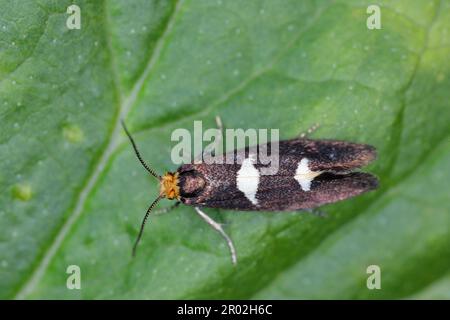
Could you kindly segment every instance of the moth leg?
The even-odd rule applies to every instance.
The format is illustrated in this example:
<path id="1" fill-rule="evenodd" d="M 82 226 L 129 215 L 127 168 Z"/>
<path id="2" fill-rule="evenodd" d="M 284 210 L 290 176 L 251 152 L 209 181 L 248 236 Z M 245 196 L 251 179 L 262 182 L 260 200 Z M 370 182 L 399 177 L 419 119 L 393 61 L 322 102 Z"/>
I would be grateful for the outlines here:
<path id="1" fill-rule="evenodd" d="M 237 257 L 235 248 L 233 243 L 231 239 L 225 232 L 220 224 L 216 222 L 206 214 L 198 207 L 194 207 L 194 208 L 201 218 L 213 228 L 218 232 L 220 233 L 227 243 L 228 246 L 231 254 L 231 258 L 233 265 L 237 265 Z"/>
<path id="2" fill-rule="evenodd" d="M 306 138 L 314 132 L 319 128 L 319 124 L 317 123 L 315 124 L 309 128 L 306 132 L 301 133 L 299 136 L 299 138 Z"/>
<path id="3" fill-rule="evenodd" d="M 222 121 L 220 117 L 221 116 L 216 116 L 215 119 L 217 127 L 217 128 L 220 132 L 220 134 L 217 138 L 214 145 L 219 146 L 222 144 L 223 134 L 223 126 Z"/>
<path id="4" fill-rule="evenodd" d="M 320 217 L 324 218 L 328 216 L 328 214 L 322 210 L 317 208 L 312 208 L 314 209 L 308 209 L 304 210 L 307 211 L 307 212 L 317 216 Z"/>
<path id="5" fill-rule="evenodd" d="M 181 203 L 182 202 L 177 201 L 176 203 L 170 206 L 165 208 L 161 208 L 152 212 L 153 215 L 161 215 L 169 212 L 178 207 Z"/>
<path id="6" fill-rule="evenodd" d="M 223 133 L 222 120 L 219 116 L 216 116 L 216 122 L 217 128 L 220 132 L 219 136 L 216 136 L 216 138 L 214 141 L 214 149 L 222 143 L 222 137 Z M 193 162 L 194 163 L 202 163 L 204 157 L 213 156 L 215 156 L 214 152 L 213 152 L 206 149 L 199 154 L 194 157 Z"/>
<path id="7" fill-rule="evenodd" d="M 210 148 L 214 150 L 210 150 L 212 151 L 206 149 L 202 151 L 202 153 L 194 158 L 194 163 L 201 163 L 204 156 L 208 157 L 209 156 L 215 156 L 215 152 L 213 151 L 218 147 L 216 146 L 221 146 L 222 142 L 223 132 L 223 128 L 222 121 L 220 117 L 221 116 L 216 116 L 215 119 L 217 127 L 217 128 L 220 132 L 220 133 L 215 139 L 214 143 L 214 147 Z"/>
<path id="8" fill-rule="evenodd" d="M 223 131 L 223 124 L 221 119 L 220 116 L 216 116 L 215 119 L 217 127 L 222 133 Z"/>

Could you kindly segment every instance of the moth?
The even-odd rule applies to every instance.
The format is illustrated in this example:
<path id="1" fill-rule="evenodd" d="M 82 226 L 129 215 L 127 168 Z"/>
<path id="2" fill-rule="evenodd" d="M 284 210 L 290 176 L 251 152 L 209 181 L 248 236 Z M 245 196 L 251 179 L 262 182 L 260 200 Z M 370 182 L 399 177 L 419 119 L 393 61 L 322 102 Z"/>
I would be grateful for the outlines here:
<path id="1" fill-rule="evenodd" d="M 263 148 L 272 149 L 272 143 L 245 148 L 244 152 L 231 151 L 236 162 L 229 164 L 224 161 L 220 164 L 209 164 L 201 161 L 182 165 L 174 172 L 168 172 L 161 176 L 154 171 L 142 158 L 130 133 L 122 121 L 125 131 L 133 147 L 138 160 L 151 175 L 159 180 L 160 186 L 159 195 L 149 207 L 143 219 L 140 230 L 132 251 L 133 257 L 143 233 L 144 227 L 150 213 L 159 201 L 164 198 L 176 201 L 174 207 L 182 203 L 193 207 L 198 214 L 202 218 L 225 239 L 230 250 L 232 263 L 237 264 L 236 250 L 233 243 L 220 224 L 216 222 L 204 212 L 203 208 L 215 208 L 244 211 L 293 211 L 313 209 L 329 203 L 333 203 L 353 197 L 377 188 L 378 180 L 373 174 L 355 171 L 376 159 L 376 149 L 370 145 L 334 140 L 314 140 L 302 137 L 277 142 L 279 157 L 278 171 L 272 175 L 261 175 L 261 169 L 267 165 L 259 161 L 258 153 Z M 244 154 L 244 158 L 239 161 L 238 154 Z"/>

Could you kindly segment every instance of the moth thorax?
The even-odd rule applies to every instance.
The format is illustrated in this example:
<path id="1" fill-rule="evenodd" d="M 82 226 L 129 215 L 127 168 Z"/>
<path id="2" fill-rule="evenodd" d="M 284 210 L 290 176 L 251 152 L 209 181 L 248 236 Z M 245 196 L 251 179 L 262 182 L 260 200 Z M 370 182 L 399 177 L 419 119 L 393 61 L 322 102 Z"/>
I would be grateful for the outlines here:
<path id="1" fill-rule="evenodd" d="M 160 187 L 161 188 L 160 193 L 168 199 L 172 200 L 173 199 L 178 199 L 179 197 L 179 190 L 178 181 L 179 183 L 178 177 L 178 173 L 169 173 L 171 172 L 167 173 L 161 178 Z"/>
<path id="2" fill-rule="evenodd" d="M 204 177 L 200 173 L 196 171 L 189 171 L 185 172 L 182 172 L 179 177 L 179 183 L 181 196 L 187 198 L 198 196 L 204 189 L 206 184 Z"/>

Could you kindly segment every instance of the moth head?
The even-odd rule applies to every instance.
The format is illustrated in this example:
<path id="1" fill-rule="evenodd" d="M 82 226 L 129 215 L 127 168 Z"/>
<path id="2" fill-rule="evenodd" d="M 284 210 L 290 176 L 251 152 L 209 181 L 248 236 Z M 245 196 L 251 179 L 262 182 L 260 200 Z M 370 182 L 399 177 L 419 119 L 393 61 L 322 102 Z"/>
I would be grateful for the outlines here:
<path id="1" fill-rule="evenodd" d="M 160 182 L 160 195 L 170 200 L 177 199 L 179 199 L 180 195 L 178 173 L 176 172 L 174 173 L 168 172 L 162 176 Z"/>

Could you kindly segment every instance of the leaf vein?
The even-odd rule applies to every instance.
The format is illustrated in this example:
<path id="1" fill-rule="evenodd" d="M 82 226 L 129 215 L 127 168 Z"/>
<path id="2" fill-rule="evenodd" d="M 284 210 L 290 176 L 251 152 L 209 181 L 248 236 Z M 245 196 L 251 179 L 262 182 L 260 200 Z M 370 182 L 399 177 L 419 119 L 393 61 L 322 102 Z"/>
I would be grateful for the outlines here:
<path id="1" fill-rule="evenodd" d="M 47 250 L 43 255 L 42 259 L 37 263 L 37 267 L 33 270 L 30 277 L 19 290 L 14 299 L 24 299 L 34 290 L 44 275 L 50 263 L 68 234 L 82 213 L 87 200 L 104 170 L 109 160 L 118 146 L 121 131 L 120 120 L 126 117 L 134 103 L 147 77 L 160 57 L 161 51 L 172 29 L 177 16 L 181 9 L 182 4 L 185 0 L 178 0 L 170 18 L 169 18 L 165 29 L 158 41 L 152 54 L 144 70 L 133 87 L 130 94 L 125 100 L 121 101 L 120 105 L 113 129 L 110 135 L 108 144 L 104 150 L 87 181 L 78 196 L 74 209 L 60 229 Z"/>

